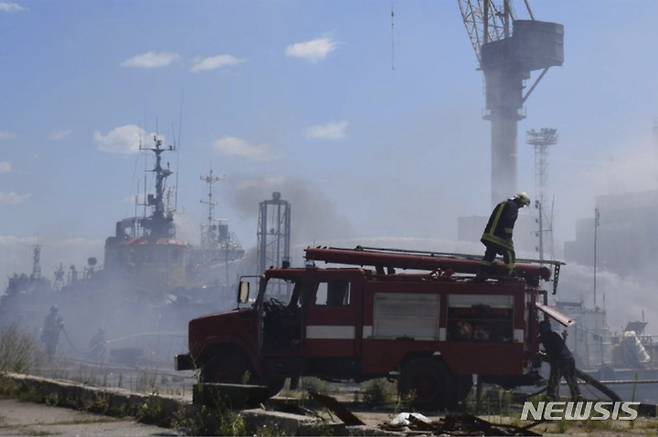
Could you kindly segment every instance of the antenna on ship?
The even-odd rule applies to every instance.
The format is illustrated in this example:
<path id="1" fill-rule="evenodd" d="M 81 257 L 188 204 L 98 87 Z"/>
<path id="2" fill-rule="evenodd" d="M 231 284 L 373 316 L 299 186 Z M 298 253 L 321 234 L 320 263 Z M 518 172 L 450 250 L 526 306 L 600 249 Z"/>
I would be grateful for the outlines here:
<path id="1" fill-rule="evenodd" d="M 146 154 L 144 154 L 144 170 L 143 193 L 142 203 L 143 209 L 143 218 L 146 218 L 147 214 L 147 201 L 146 203 L 147 195 L 147 186 L 148 158 Z M 139 149 L 141 150 L 145 150 L 143 147 L 141 140 L 140 141 L 140 145 Z"/>
<path id="2" fill-rule="evenodd" d="M 176 149 L 176 168 L 180 169 L 179 162 L 180 164 L 180 146 L 177 135 L 176 128 L 172 121 L 172 135 L 174 139 L 174 146 Z M 178 195 L 179 175 L 180 171 L 176 172 L 174 187 L 173 188 L 173 210 L 178 210 Z"/>
<path id="3" fill-rule="evenodd" d="M 174 137 L 175 141 L 174 142 L 177 149 L 176 158 L 176 165 L 177 173 L 176 171 L 175 194 L 175 209 L 178 210 L 178 201 L 179 183 L 179 179 L 181 171 L 180 162 L 180 152 L 182 133 L 182 118 L 183 110 L 184 94 L 184 90 L 181 90 L 181 99 L 179 107 L 179 117 L 178 124 L 177 139 L 175 135 Z"/>
<path id="4" fill-rule="evenodd" d="M 152 208 L 152 214 L 142 220 L 142 227 L 149 231 L 148 237 L 152 240 L 156 240 L 162 238 L 173 238 L 175 235 L 175 229 L 173 226 L 173 214 L 171 210 L 166 210 L 165 206 L 166 194 L 165 190 L 166 180 L 174 172 L 170 170 L 168 163 L 166 169 L 162 165 L 162 153 L 170 151 L 175 151 L 176 149 L 173 145 L 163 146 L 163 141 L 157 134 L 153 136 L 154 146 L 147 148 L 142 147 L 140 150 L 147 150 L 153 152 L 155 156 L 155 163 L 153 169 L 146 171 L 155 173 L 155 194 L 150 194 L 146 196 L 144 205 Z"/>

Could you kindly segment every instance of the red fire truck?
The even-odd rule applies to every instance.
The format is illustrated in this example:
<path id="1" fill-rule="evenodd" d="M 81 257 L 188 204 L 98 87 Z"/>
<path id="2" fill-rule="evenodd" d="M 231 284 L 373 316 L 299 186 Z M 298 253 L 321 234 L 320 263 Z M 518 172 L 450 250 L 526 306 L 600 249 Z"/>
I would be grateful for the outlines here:
<path id="1" fill-rule="evenodd" d="M 478 256 L 359 247 L 352 249 L 318 247 L 306 249 L 305 268 L 271 268 L 261 275 L 256 299 L 249 300 L 249 282 L 242 280 L 238 292 L 239 306 L 234 311 L 194 319 L 189 324 L 189 353 L 176 356 L 176 370 L 199 368 L 202 382 L 254 383 L 268 386 L 272 395 L 279 391 L 286 377 L 314 376 L 329 380 L 364 380 L 381 377 L 396 378 L 401 395 L 409 395 L 419 407 L 449 409 L 466 397 L 475 374 L 483 381 L 511 387 L 536 383 L 537 373 L 532 364 L 538 351 L 537 324 L 541 311 L 566 325 L 571 321 L 545 305 L 547 292 L 540 285 L 551 279 L 556 290 L 561 262 L 520 260 L 513 276 L 503 276 L 504 266 L 498 265 L 500 276 L 481 277 Z M 331 263 L 336 267 L 318 268 L 315 262 Z"/>

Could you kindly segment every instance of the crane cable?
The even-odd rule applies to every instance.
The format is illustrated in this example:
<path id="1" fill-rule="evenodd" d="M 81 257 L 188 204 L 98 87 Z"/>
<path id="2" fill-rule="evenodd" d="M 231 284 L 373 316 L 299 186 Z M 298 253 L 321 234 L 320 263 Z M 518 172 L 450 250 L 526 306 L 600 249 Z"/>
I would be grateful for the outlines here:
<path id="1" fill-rule="evenodd" d="M 394 9 L 394 3 L 392 3 L 391 6 L 391 63 L 392 71 L 395 71 L 395 37 L 394 20 L 395 16 Z"/>

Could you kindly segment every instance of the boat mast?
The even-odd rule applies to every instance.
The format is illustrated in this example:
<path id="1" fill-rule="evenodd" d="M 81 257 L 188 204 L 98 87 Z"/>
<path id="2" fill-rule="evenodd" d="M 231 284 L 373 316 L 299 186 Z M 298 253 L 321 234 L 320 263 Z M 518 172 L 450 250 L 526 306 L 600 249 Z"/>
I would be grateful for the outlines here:
<path id="1" fill-rule="evenodd" d="M 140 148 L 140 150 L 149 150 L 155 154 L 155 165 L 151 172 L 155 173 L 155 194 L 149 194 L 146 200 L 146 205 L 152 208 L 152 214 L 142 220 L 142 227 L 148 231 L 147 238 L 151 241 L 156 241 L 162 238 L 171 238 L 175 237 L 175 229 L 173 225 L 173 212 L 165 209 L 165 189 L 166 179 L 173 174 L 167 163 L 167 168 L 163 168 L 162 163 L 162 153 L 169 151 L 175 151 L 175 147 L 171 145 L 163 147 L 163 143 L 161 139 L 154 135 L 154 146 L 150 148 Z"/>

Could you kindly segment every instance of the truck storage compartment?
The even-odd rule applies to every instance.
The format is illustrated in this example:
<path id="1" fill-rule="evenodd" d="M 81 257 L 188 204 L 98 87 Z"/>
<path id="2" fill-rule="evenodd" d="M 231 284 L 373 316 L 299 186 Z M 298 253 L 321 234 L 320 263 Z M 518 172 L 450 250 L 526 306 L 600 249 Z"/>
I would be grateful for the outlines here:
<path id="1" fill-rule="evenodd" d="M 379 339 L 412 338 L 416 340 L 439 340 L 439 332 L 440 296 L 436 294 L 412 293 L 375 293 L 374 297 L 373 324 L 374 322 L 372 337 Z"/>

